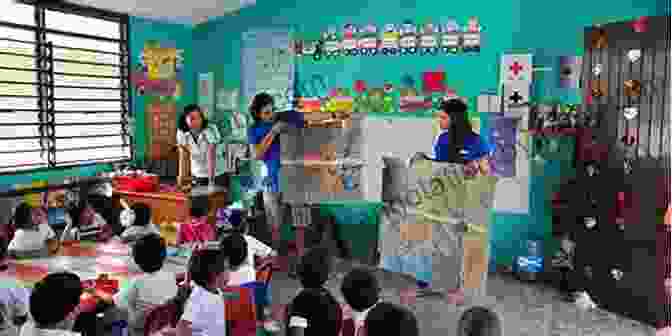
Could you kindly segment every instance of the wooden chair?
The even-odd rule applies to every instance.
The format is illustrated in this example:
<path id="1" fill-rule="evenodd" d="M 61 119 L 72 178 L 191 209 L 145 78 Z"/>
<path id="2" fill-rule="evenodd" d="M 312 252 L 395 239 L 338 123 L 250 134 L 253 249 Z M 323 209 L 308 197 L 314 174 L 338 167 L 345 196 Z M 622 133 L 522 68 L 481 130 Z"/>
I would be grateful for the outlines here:
<path id="1" fill-rule="evenodd" d="M 150 310 L 146 316 L 144 327 L 144 336 L 152 336 L 167 327 L 176 327 L 178 320 L 179 308 L 176 303 L 170 302 L 155 307 Z"/>

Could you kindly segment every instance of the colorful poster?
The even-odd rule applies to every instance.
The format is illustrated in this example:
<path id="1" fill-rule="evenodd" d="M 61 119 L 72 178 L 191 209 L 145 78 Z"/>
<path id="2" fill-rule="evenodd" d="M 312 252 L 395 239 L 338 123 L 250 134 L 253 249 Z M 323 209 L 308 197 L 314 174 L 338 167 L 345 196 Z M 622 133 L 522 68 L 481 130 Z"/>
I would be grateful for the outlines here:
<path id="1" fill-rule="evenodd" d="M 211 116 L 215 108 L 214 79 L 214 73 L 210 72 L 211 73 L 203 73 L 199 74 L 198 79 L 198 104 L 201 108 L 207 117 Z"/>
<path id="2" fill-rule="evenodd" d="M 500 83 L 507 84 L 514 82 L 525 82 L 530 83 L 532 80 L 533 69 L 532 56 L 531 54 L 521 54 L 517 55 L 511 54 L 502 55 L 500 66 Z"/>
<path id="3" fill-rule="evenodd" d="M 294 70 L 294 57 L 291 51 L 292 39 L 290 30 L 256 30 L 243 33 L 242 50 L 242 67 L 243 95 L 245 100 L 248 104 L 255 95 L 260 92 L 267 92 L 275 98 L 276 110 L 281 111 L 293 108 Z"/>
<path id="4" fill-rule="evenodd" d="M 139 95 L 148 95 L 170 97 L 179 97 L 181 94 L 181 78 L 183 67 L 183 50 L 175 48 L 174 43 L 167 42 L 147 41 L 143 50 L 139 56 L 138 62 L 131 74 L 131 81 L 137 90 Z"/>

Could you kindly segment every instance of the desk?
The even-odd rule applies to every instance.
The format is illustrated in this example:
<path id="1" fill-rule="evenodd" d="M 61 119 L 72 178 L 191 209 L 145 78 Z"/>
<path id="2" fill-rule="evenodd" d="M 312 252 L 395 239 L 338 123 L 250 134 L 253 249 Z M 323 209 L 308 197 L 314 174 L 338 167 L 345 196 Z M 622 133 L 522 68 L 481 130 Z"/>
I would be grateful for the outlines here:
<path id="1" fill-rule="evenodd" d="M 152 210 L 152 222 L 160 228 L 161 234 L 171 246 L 176 244 L 178 224 L 185 222 L 189 217 L 191 202 L 199 199 L 203 199 L 207 197 L 208 209 L 208 222 L 215 226 L 216 214 L 216 210 L 227 206 L 230 202 L 227 188 L 219 187 L 211 188 L 207 187 L 194 187 L 189 194 L 178 192 L 137 192 L 118 190 L 113 190 L 113 200 L 118 203 L 121 198 L 125 200 L 129 206 L 135 203 L 146 203 Z"/>

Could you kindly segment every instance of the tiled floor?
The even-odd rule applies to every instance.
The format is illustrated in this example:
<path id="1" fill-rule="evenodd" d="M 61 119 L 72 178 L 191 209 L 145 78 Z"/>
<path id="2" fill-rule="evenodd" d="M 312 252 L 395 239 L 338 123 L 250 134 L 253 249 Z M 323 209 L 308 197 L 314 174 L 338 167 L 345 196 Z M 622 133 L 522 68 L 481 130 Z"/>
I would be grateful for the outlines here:
<path id="1" fill-rule="evenodd" d="M 655 335 L 655 329 L 631 320 L 622 318 L 600 310 L 581 312 L 574 306 L 559 299 L 557 293 L 552 289 L 535 286 L 530 286 L 504 276 L 492 275 L 488 284 L 488 299 L 484 299 L 479 302 L 471 302 L 459 307 L 448 303 L 439 297 L 417 298 L 415 303 L 409 305 L 418 318 L 422 336 L 447 336 L 456 335 L 456 325 L 462 311 L 471 305 L 482 305 L 490 307 L 499 313 L 504 327 L 504 336 L 642 336 Z M 408 287 L 412 282 L 398 275 L 382 271 L 377 271 L 383 290 L 384 301 L 400 303 L 399 291 Z M 296 293 L 299 286 L 297 281 L 290 279 L 285 273 L 276 273 L 273 277 L 272 288 L 273 302 L 287 303 Z M 339 301 L 343 301 L 339 289 L 342 276 L 351 266 L 347 264 L 337 266 L 336 276 L 327 284 Z"/>

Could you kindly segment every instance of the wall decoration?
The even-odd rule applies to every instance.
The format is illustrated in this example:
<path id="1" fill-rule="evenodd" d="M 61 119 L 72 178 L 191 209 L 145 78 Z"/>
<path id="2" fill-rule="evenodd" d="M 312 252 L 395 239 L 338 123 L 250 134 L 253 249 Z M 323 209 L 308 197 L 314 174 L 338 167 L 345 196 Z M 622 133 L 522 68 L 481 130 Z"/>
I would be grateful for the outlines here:
<path id="1" fill-rule="evenodd" d="M 430 71 L 422 73 L 423 85 L 423 93 L 427 94 L 436 93 L 441 93 L 445 92 L 446 88 L 445 79 L 446 81 L 446 73 L 443 71 Z"/>
<path id="2" fill-rule="evenodd" d="M 466 52 L 479 52 L 481 47 L 481 32 L 482 28 L 477 17 L 470 17 L 467 24 L 465 28 L 465 32 L 462 37 L 463 41 L 463 50 Z"/>
<path id="3" fill-rule="evenodd" d="M 602 64 L 598 64 L 600 63 L 594 65 L 592 71 L 594 76 L 599 76 L 602 72 Z"/>
<path id="4" fill-rule="evenodd" d="M 431 23 L 427 23 L 423 25 L 422 30 L 420 35 L 420 39 L 421 55 L 436 55 L 439 50 L 439 37 L 440 27 Z"/>
<path id="5" fill-rule="evenodd" d="M 639 112 L 637 107 L 628 107 L 624 108 L 623 114 L 626 119 L 627 120 L 631 120 L 637 117 L 638 113 Z"/>
<path id="6" fill-rule="evenodd" d="M 591 42 L 591 47 L 594 49 L 601 49 L 606 48 L 608 44 L 606 31 L 601 28 L 597 27 L 592 30 L 590 34 Z"/>
<path id="7" fill-rule="evenodd" d="M 443 52 L 447 54 L 456 54 L 460 51 L 461 43 L 461 37 L 459 32 L 460 28 L 455 19 L 450 19 L 444 25 L 441 30 L 441 47 Z"/>
<path id="8" fill-rule="evenodd" d="M 242 47 L 242 69 L 243 95 L 246 102 L 250 102 L 255 94 L 262 91 L 269 93 L 274 97 L 276 107 L 278 111 L 293 109 L 294 97 L 294 58 L 290 52 L 292 45 L 296 46 L 292 39 L 290 30 L 259 30 L 249 31 L 243 34 Z"/>
<path id="9" fill-rule="evenodd" d="M 579 56 L 561 56 L 560 59 L 560 81 L 559 86 L 562 88 L 568 88 L 577 89 L 579 85 L 582 63 L 582 58 Z"/>
<path id="10" fill-rule="evenodd" d="M 590 95 L 594 98 L 600 98 L 606 95 L 608 91 L 607 82 L 606 80 L 597 79 L 592 81 L 591 80 L 589 90 L 590 88 Z"/>
<path id="11" fill-rule="evenodd" d="M 532 79 L 532 54 L 506 54 L 502 56 L 500 64 L 500 83 L 523 82 L 531 83 Z"/>
<path id="12" fill-rule="evenodd" d="M 238 110 L 239 100 L 239 89 L 226 89 L 222 88 L 217 91 L 216 104 L 216 109 L 223 111 L 234 111 Z"/>
<path id="13" fill-rule="evenodd" d="M 402 55 L 413 55 L 417 53 L 419 44 L 418 33 L 418 29 L 416 25 L 410 20 L 406 20 L 402 25 L 401 29 L 400 48 L 401 46 Z"/>
<path id="14" fill-rule="evenodd" d="M 633 31 L 634 31 L 638 33 L 643 33 L 647 32 L 648 28 L 648 21 L 649 21 L 648 17 L 643 16 L 645 17 L 640 17 L 633 22 L 631 26 L 632 26 Z"/>
<path id="15" fill-rule="evenodd" d="M 139 56 L 138 64 L 135 66 L 135 70 L 131 72 L 131 81 L 140 95 L 175 96 L 178 92 L 181 84 L 178 79 L 182 73 L 183 63 L 183 50 L 177 49 L 168 42 L 161 43 L 156 41 L 147 41 L 143 50 Z"/>
<path id="16" fill-rule="evenodd" d="M 364 26 L 361 32 L 358 37 L 358 46 L 360 55 L 365 56 L 373 56 L 377 54 L 379 46 L 379 39 L 378 30 L 376 26 L 372 24 L 367 24 L 369 25 Z"/>
<path id="17" fill-rule="evenodd" d="M 176 120 L 177 116 L 176 105 L 174 101 L 168 101 L 160 99 L 160 97 L 150 97 L 147 106 L 146 120 L 148 141 L 148 156 L 153 160 L 159 160 L 165 158 L 172 151 L 176 138 L 177 122 Z"/>
<path id="18" fill-rule="evenodd" d="M 398 29 L 395 24 L 386 24 L 382 32 L 382 36 L 380 50 L 383 55 L 397 55 L 400 51 L 400 34 Z"/>
<path id="19" fill-rule="evenodd" d="M 330 57 L 336 57 L 341 55 L 341 43 L 337 35 L 337 28 L 333 26 L 329 27 L 327 32 L 323 34 L 324 50 L 325 56 Z"/>
<path id="20" fill-rule="evenodd" d="M 628 51 L 627 56 L 629 60 L 631 63 L 635 63 L 641 59 L 642 53 L 640 49 L 633 49 Z"/>
<path id="21" fill-rule="evenodd" d="M 492 113 L 501 112 L 501 97 L 497 94 L 485 92 L 477 97 L 477 111 L 479 112 Z"/>
<path id="22" fill-rule="evenodd" d="M 206 116 L 207 118 L 211 117 L 214 112 L 215 106 L 214 73 L 210 72 L 211 73 L 203 73 L 199 74 L 198 79 L 198 104 L 201 108 Z"/>
<path id="23" fill-rule="evenodd" d="M 529 102 L 530 84 L 526 82 L 520 82 L 514 83 L 505 84 L 503 92 L 504 106 L 504 112 L 510 112 L 519 107 L 526 106 Z"/>
<path id="24" fill-rule="evenodd" d="M 350 56 L 355 56 L 359 54 L 358 45 L 358 41 L 357 37 L 359 33 L 358 27 L 352 24 L 346 24 L 343 26 L 342 49 L 345 55 Z"/>
<path id="25" fill-rule="evenodd" d="M 640 97 L 642 93 L 642 86 L 640 81 L 638 80 L 628 80 L 624 81 L 624 92 L 625 96 L 630 97 Z"/>

